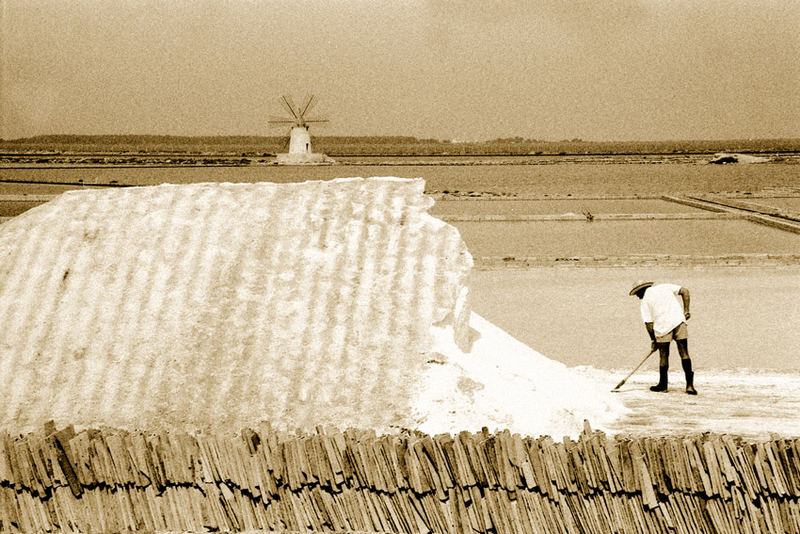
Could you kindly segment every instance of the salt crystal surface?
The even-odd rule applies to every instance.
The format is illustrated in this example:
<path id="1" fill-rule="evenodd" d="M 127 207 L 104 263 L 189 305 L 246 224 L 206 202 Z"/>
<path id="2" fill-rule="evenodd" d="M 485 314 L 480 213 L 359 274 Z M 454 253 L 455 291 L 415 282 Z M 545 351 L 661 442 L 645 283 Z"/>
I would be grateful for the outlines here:
<path id="1" fill-rule="evenodd" d="M 525 434 L 573 435 L 587 418 L 597 428 L 623 411 L 607 394 L 469 311 L 467 280 L 473 262 L 456 229 L 426 213 L 433 201 L 424 195 L 423 180 L 355 178 L 298 184 L 200 184 L 71 192 L 0 226 L 0 377 L 0 428 L 21 431 L 53 419 L 57 424 L 233 429 L 267 420 L 279 429 L 312 428 L 319 423 L 386 430 L 413 427 L 430 432 L 507 428 Z"/>
<path id="2" fill-rule="evenodd" d="M 575 372 L 561 363 L 547 358 L 514 338 L 473 311 L 470 317 L 473 341 L 470 352 L 464 352 L 454 344 L 451 327 L 437 328 L 433 350 L 436 357 L 429 362 L 418 392 L 414 413 L 419 429 L 431 434 L 481 430 L 485 425 L 490 431 L 506 429 L 525 435 L 577 436 L 582 430 L 584 420 L 588 420 L 593 428 L 604 429 L 629 411 L 609 390 L 607 386 Z"/>

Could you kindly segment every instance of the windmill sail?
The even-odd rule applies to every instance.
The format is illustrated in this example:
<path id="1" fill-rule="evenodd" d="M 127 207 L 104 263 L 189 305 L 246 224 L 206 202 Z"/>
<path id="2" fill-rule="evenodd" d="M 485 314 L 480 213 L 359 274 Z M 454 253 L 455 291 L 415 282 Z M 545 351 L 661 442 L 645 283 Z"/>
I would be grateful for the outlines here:
<path id="1" fill-rule="evenodd" d="M 301 111 L 300 116 L 303 117 L 307 114 L 316 103 L 316 99 L 314 95 L 308 95 L 306 98 L 306 102 Z"/>
<path id="2" fill-rule="evenodd" d="M 288 112 L 289 117 L 270 117 L 269 124 L 276 125 L 290 125 L 287 143 L 288 147 L 288 154 L 278 154 L 278 162 L 297 163 L 323 163 L 332 161 L 323 154 L 316 154 L 312 152 L 309 130 L 309 124 L 329 122 L 323 118 L 307 118 L 307 114 L 313 109 L 317 102 L 315 95 L 307 94 L 301 106 L 296 106 L 290 95 L 284 95 L 280 97 L 279 101 L 284 109 Z"/>
<path id="3" fill-rule="evenodd" d="M 298 115 L 295 111 L 295 107 L 290 95 L 284 95 L 281 100 L 284 105 L 285 109 L 296 119 L 298 119 Z"/>

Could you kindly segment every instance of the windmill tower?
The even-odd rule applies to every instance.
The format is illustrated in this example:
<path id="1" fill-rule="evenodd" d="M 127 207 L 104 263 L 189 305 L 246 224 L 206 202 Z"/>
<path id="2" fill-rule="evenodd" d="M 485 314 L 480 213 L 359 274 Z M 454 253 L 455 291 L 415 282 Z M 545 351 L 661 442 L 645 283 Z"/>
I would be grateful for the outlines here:
<path id="1" fill-rule="evenodd" d="M 277 164 L 324 164 L 334 162 L 324 154 L 312 152 L 311 141 L 308 124 L 328 122 L 327 119 L 317 118 L 307 118 L 307 115 L 316 103 L 316 97 L 312 95 L 307 95 L 302 106 L 295 106 L 290 96 L 284 95 L 279 100 L 290 116 L 289 118 L 270 118 L 269 123 L 275 125 L 286 124 L 290 125 L 288 145 L 288 153 L 277 154 Z"/>

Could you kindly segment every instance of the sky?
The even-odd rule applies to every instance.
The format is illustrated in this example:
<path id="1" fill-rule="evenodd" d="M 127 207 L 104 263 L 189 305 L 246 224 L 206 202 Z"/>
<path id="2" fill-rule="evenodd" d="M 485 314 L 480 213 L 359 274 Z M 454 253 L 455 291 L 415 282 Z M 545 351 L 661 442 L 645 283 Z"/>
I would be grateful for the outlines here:
<path id="1" fill-rule="evenodd" d="M 319 99 L 310 116 L 330 120 L 310 127 L 312 135 L 405 135 L 423 138 L 481 140 L 517 136 L 533 139 L 610 141 L 800 137 L 800 2 L 796 0 L 393 0 L 0 0 L 0 138 L 9 139 L 45 134 L 276 135 L 286 128 L 268 125 L 268 118 L 284 114 L 278 98 L 287 93 L 298 103 L 310 92 Z"/>

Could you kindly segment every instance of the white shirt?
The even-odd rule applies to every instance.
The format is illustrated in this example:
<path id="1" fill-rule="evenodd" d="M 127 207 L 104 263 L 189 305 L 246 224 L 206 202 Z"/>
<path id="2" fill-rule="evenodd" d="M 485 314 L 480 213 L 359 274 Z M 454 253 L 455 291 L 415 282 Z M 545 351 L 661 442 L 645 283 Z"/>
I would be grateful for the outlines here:
<path id="1" fill-rule="evenodd" d="M 640 304 L 641 317 L 644 322 L 652 322 L 654 331 L 657 336 L 661 336 L 670 332 L 685 320 L 682 298 L 678 293 L 682 286 L 665 283 L 655 285 L 646 289 Z"/>

